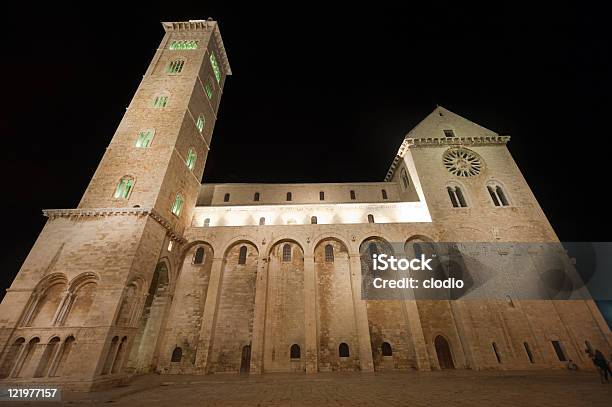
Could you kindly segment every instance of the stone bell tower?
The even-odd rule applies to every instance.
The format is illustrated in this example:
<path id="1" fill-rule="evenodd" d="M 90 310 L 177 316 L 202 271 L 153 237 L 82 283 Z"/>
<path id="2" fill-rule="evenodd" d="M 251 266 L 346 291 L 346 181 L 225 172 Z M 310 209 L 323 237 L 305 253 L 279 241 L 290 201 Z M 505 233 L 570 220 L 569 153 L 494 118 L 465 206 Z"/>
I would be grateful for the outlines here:
<path id="1" fill-rule="evenodd" d="M 209 19 L 162 23 L 166 33 L 77 208 L 44 210 L 48 220 L 0 306 L 0 380 L 11 382 L 32 382 L 59 383 L 72 388 L 91 389 L 122 381 L 127 363 L 140 370 L 151 367 L 158 335 L 165 313 L 163 303 L 153 300 L 173 278 L 174 256 L 184 241 L 182 234 L 192 216 L 210 144 L 225 80 L 231 72 L 217 23 Z"/>

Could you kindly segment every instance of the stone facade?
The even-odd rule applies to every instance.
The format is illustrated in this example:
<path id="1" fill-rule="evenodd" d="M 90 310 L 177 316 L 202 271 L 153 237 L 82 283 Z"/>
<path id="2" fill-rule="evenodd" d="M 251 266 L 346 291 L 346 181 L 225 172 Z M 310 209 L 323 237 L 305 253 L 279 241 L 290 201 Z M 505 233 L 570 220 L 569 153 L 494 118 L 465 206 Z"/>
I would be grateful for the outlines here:
<path id="1" fill-rule="evenodd" d="M 383 182 L 335 184 L 200 184 L 225 79 L 231 72 L 216 21 L 163 22 L 166 34 L 77 209 L 45 210 L 48 221 L 0 306 L 0 380 L 11 383 L 56 383 L 72 389 L 89 390 L 121 383 L 138 373 L 238 373 L 458 369 L 528 369 L 565 367 L 552 342 L 581 367 L 592 368 L 583 348 L 588 345 L 610 354 L 611 333 L 593 301 L 487 300 L 361 300 L 361 276 L 371 250 L 389 250 L 389 242 L 401 242 L 408 253 L 416 242 L 557 242 L 554 232 L 505 145 L 509 140 L 439 106 L 407 135 Z M 478 158 L 477 174 L 457 174 L 447 165 L 449 152 L 456 151 Z M 139 145 L 139 136 L 149 130 L 154 135 L 146 146 Z M 160 108 L 157 97 L 167 98 Z"/>

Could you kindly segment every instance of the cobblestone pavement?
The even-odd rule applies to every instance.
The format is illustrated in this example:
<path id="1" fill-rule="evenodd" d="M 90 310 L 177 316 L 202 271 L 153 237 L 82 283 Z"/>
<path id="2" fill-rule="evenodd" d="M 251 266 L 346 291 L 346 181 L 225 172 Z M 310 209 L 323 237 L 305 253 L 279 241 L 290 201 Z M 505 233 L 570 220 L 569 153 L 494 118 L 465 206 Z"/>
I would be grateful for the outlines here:
<path id="1" fill-rule="evenodd" d="M 97 393 L 66 393 L 64 405 L 147 406 L 320 406 L 576 406 L 612 406 L 612 384 L 601 384 L 596 372 L 541 371 L 519 372 L 479 372 L 459 370 L 455 371 L 356 373 L 320 373 L 316 375 L 296 374 L 268 374 L 261 376 L 215 375 L 207 376 L 167 376 L 150 375 L 138 377 L 130 385 Z"/>

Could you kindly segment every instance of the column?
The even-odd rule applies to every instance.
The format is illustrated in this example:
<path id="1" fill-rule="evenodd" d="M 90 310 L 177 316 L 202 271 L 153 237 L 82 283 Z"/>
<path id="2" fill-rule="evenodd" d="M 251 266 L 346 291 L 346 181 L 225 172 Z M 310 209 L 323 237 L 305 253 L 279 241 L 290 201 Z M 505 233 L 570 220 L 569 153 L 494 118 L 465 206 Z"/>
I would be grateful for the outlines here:
<path id="1" fill-rule="evenodd" d="M 306 373 L 316 373 L 318 370 L 318 358 L 316 308 L 316 280 L 313 255 L 304 255 L 304 303 L 305 325 L 305 348 Z"/>
<path id="2" fill-rule="evenodd" d="M 197 373 L 206 373 L 210 364 L 209 360 L 211 353 L 217 314 L 222 285 L 224 258 L 214 258 L 212 264 L 211 271 L 202 321 L 196 355 L 195 368 Z"/>
<path id="3" fill-rule="evenodd" d="M 264 369 L 263 360 L 265 340 L 265 324 L 267 301 L 268 263 L 268 258 L 260 256 L 258 260 L 257 278 L 256 285 L 255 297 L 254 316 L 252 338 L 251 352 L 250 373 L 257 374 L 262 374 Z"/>
<path id="4" fill-rule="evenodd" d="M 45 376 L 52 377 L 54 376 L 61 357 L 62 351 L 65 344 L 65 340 L 64 342 L 58 342 L 57 344 L 57 348 L 54 353 L 55 354 L 51 355 L 50 361 L 47 372 L 45 372 Z"/>
<path id="5" fill-rule="evenodd" d="M 73 293 L 71 293 L 68 289 L 63 292 L 61 301 L 59 306 L 52 320 L 52 325 L 62 325 L 69 308 L 71 306 L 71 302 L 73 297 Z"/>
<path id="6" fill-rule="evenodd" d="M 361 287 L 362 283 L 361 266 L 361 259 L 359 253 L 349 253 L 349 259 L 352 294 L 356 327 L 358 340 L 360 365 L 362 371 L 374 372 L 374 368 L 372 354 L 371 343 L 366 305 L 366 301 L 361 299 Z"/>
<path id="7" fill-rule="evenodd" d="M 15 377 L 16 374 L 22 369 L 24 361 L 29 344 L 28 342 L 24 342 L 23 346 L 22 346 L 12 368 L 7 377 L 8 378 L 6 379 Z"/>
<path id="8" fill-rule="evenodd" d="M 29 326 L 31 319 L 40 299 L 40 293 L 38 292 L 33 292 L 32 296 L 30 300 L 27 304 L 26 307 L 26 311 L 24 312 L 24 316 L 21 322 L 22 327 L 23 326 Z"/>
<path id="9" fill-rule="evenodd" d="M 417 304 L 415 300 L 403 300 L 403 307 L 406 317 L 406 319 L 411 337 L 411 341 L 415 352 L 415 360 L 418 370 L 423 370 L 427 371 L 431 370 L 425 339 L 421 323 Z"/>
<path id="10" fill-rule="evenodd" d="M 449 304 L 452 316 L 464 357 L 466 368 L 471 369 L 478 369 L 482 366 L 482 362 L 479 357 L 477 357 L 472 348 L 472 343 L 479 343 L 471 327 L 470 322 L 471 318 L 469 309 L 464 308 L 468 305 L 462 300 L 449 300 Z"/>

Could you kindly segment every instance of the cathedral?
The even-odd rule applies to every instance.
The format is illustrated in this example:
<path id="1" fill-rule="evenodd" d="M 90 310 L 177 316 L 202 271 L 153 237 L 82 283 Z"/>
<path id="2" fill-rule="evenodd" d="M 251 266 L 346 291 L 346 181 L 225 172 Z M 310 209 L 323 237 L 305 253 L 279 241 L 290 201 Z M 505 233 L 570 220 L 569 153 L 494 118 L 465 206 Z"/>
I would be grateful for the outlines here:
<path id="1" fill-rule="evenodd" d="M 372 248 L 387 248 L 391 242 L 409 249 L 419 242 L 559 242 L 553 230 L 507 148 L 510 139 L 438 106 L 404 137 L 383 181 L 354 183 L 238 184 L 210 184 L 201 182 L 225 82 L 232 73 L 217 21 L 162 22 L 165 34 L 100 163 L 76 208 L 42 210 L 48 220 L 0 305 L 0 384 L 47 384 L 75 390 L 95 390 L 125 383 L 136 374 L 262 374 L 270 372 L 308 372 L 464 369 L 562 369 L 570 359 L 582 368 L 593 368 L 584 348 L 597 348 L 610 355 L 611 332 L 592 299 L 558 301 L 520 299 L 509 296 L 477 300 L 427 299 L 367 300 L 362 297 L 362 271 Z"/>

